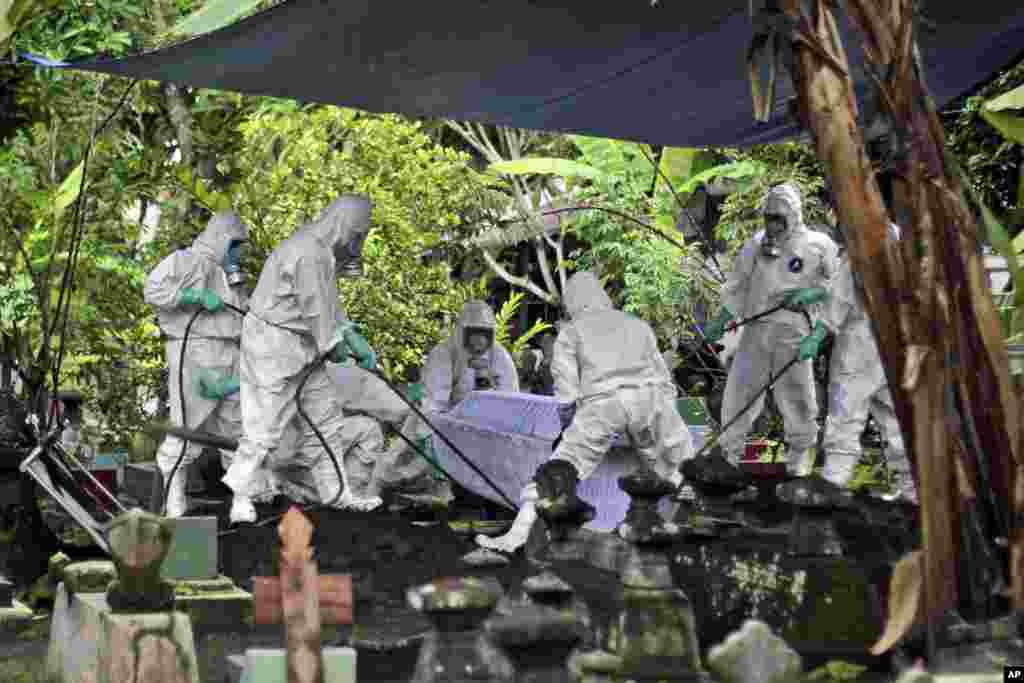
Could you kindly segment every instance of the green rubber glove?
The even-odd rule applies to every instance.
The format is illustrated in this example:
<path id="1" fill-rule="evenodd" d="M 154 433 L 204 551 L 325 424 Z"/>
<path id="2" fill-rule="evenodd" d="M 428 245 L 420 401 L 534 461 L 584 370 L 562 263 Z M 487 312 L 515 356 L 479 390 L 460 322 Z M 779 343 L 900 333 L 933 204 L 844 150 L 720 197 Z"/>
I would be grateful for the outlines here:
<path id="1" fill-rule="evenodd" d="M 351 355 L 347 342 L 343 339 L 336 343 L 329 353 L 328 358 L 331 362 L 339 364 L 344 363 Z"/>
<path id="2" fill-rule="evenodd" d="M 198 394 L 202 397 L 211 400 L 222 400 L 228 396 L 238 392 L 240 389 L 240 381 L 238 377 L 234 377 L 226 376 L 221 372 L 210 370 L 200 371 L 198 378 Z"/>
<path id="3" fill-rule="evenodd" d="M 186 288 L 181 293 L 179 300 L 179 305 L 193 305 L 197 304 L 201 305 L 209 312 L 218 312 L 225 309 L 225 305 L 223 299 L 217 294 L 211 290 L 206 288 Z"/>
<path id="4" fill-rule="evenodd" d="M 423 400 L 425 393 L 425 386 L 422 382 L 418 382 L 407 385 L 406 395 L 409 400 L 414 403 L 418 403 Z"/>
<path id="5" fill-rule="evenodd" d="M 801 340 L 799 348 L 799 359 L 803 361 L 815 358 L 820 351 L 821 345 L 827 334 L 827 330 L 823 323 L 819 321 L 816 326 L 815 330 L 805 338 Z"/>
<path id="6" fill-rule="evenodd" d="M 792 290 L 786 293 L 784 301 L 785 306 L 791 308 L 797 308 L 806 306 L 825 301 L 828 299 L 829 295 L 828 291 L 821 287 L 810 287 Z"/>
<path id="7" fill-rule="evenodd" d="M 707 343 L 716 343 L 724 336 L 725 328 L 734 317 L 731 311 L 722 306 L 718 318 L 712 321 L 706 325 L 704 336 Z"/>
<path id="8" fill-rule="evenodd" d="M 351 356 L 355 358 L 358 366 L 366 370 L 371 371 L 376 368 L 376 355 L 366 339 L 359 332 L 354 324 L 345 327 L 343 334 L 343 338 L 348 347 Z"/>

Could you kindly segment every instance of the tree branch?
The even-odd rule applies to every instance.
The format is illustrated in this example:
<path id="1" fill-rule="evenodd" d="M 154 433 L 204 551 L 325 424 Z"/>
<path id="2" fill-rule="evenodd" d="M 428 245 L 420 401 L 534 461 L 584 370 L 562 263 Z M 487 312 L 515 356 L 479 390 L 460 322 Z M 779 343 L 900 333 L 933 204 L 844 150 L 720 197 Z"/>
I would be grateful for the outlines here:
<path id="1" fill-rule="evenodd" d="M 555 296 L 558 294 L 558 290 L 553 279 L 543 240 L 535 239 L 534 246 L 540 268 L 547 290 Z"/>
<path id="2" fill-rule="evenodd" d="M 486 250 L 481 250 L 484 259 L 490 268 L 500 277 L 506 282 L 512 285 L 528 291 L 547 303 L 551 304 L 555 304 L 557 300 L 551 295 L 545 292 L 527 279 L 515 276 L 510 273 Z"/>

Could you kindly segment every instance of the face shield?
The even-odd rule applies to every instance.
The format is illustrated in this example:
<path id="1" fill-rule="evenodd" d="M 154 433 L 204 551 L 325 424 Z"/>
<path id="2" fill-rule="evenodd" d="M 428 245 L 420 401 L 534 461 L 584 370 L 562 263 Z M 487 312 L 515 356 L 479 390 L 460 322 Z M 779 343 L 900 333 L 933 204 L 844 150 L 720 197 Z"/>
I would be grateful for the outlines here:
<path id="1" fill-rule="evenodd" d="M 226 273 L 228 284 L 233 287 L 239 286 L 245 284 L 247 278 L 241 267 L 241 250 L 245 240 L 239 239 L 231 239 L 226 248 L 222 263 L 223 270 Z"/>
<path id="2" fill-rule="evenodd" d="M 346 244 L 341 245 L 335 250 L 336 268 L 336 275 L 341 278 L 352 279 L 361 277 L 365 275 L 365 271 L 362 259 L 362 249 L 368 233 L 360 233 Z"/>

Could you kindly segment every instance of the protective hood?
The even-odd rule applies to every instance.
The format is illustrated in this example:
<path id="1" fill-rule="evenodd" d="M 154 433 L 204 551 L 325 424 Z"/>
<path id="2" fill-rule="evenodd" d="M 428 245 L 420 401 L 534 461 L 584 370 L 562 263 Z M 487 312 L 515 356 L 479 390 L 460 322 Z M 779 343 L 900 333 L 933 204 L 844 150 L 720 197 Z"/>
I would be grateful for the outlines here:
<path id="1" fill-rule="evenodd" d="M 786 218 L 789 231 L 787 237 L 798 232 L 807 230 L 803 217 L 801 193 L 798 187 L 791 183 L 782 183 L 771 188 L 766 194 L 762 203 L 762 214 L 770 202 L 779 204 Z"/>
<path id="2" fill-rule="evenodd" d="M 205 257 L 215 261 L 220 264 L 231 240 L 249 240 L 248 230 L 237 212 L 231 211 L 222 211 L 213 215 L 204 231 L 193 241 L 193 249 Z"/>
<path id="3" fill-rule="evenodd" d="M 565 307 L 572 319 L 584 314 L 604 310 L 610 310 L 614 308 L 610 299 L 595 274 L 589 271 L 582 271 L 573 275 L 566 284 L 564 296 Z"/>
<path id="4" fill-rule="evenodd" d="M 317 220 L 309 225 L 308 229 L 316 234 L 317 238 L 333 250 L 339 246 L 347 244 L 369 233 L 373 206 L 367 197 L 360 195 L 343 195 L 324 208 Z"/>
<path id="5" fill-rule="evenodd" d="M 460 339 L 467 328 L 487 329 L 493 334 L 496 330 L 497 325 L 496 318 L 491 308 L 486 302 L 478 300 L 472 300 L 466 302 L 457 324 L 460 333 L 459 336 Z"/>

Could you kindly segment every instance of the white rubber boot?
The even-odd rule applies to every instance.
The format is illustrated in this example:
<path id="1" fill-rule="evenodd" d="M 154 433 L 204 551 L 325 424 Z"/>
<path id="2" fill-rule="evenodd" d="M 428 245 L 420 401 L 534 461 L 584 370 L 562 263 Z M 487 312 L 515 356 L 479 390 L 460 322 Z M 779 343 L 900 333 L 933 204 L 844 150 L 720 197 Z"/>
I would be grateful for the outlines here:
<path id="1" fill-rule="evenodd" d="M 503 535 L 494 538 L 483 535 L 476 536 L 475 541 L 481 547 L 506 553 L 513 553 L 525 544 L 534 525 L 538 518 L 536 506 L 539 496 L 536 483 L 531 482 L 523 490 L 521 497 L 521 506 L 510 530 Z"/>
<path id="2" fill-rule="evenodd" d="M 383 501 L 379 496 L 357 497 L 353 492 L 348 482 L 344 466 L 340 468 L 341 478 L 339 482 L 334 462 L 328 454 L 324 454 L 312 468 L 312 473 L 315 480 L 322 504 L 330 505 L 334 508 L 366 512 L 374 510 L 381 505 Z M 338 499 L 334 500 L 338 493 L 339 485 L 344 486 L 344 491 Z"/>
<path id="3" fill-rule="evenodd" d="M 826 480 L 843 489 L 848 489 L 853 479 L 856 466 L 859 460 L 859 454 L 854 452 L 838 451 L 829 451 L 826 455 L 825 465 L 823 469 L 823 476 Z"/>
<path id="4" fill-rule="evenodd" d="M 246 496 L 241 496 L 236 494 L 233 498 L 232 505 L 230 511 L 230 524 L 245 523 L 254 523 L 257 519 L 257 515 L 251 499 Z"/>
<path id="5" fill-rule="evenodd" d="M 167 483 L 171 473 L 171 469 L 161 469 L 167 497 L 164 505 L 166 518 L 178 518 L 184 516 L 187 512 L 187 498 L 186 494 L 187 474 L 187 465 L 182 464 L 175 472 L 169 487 Z"/>

